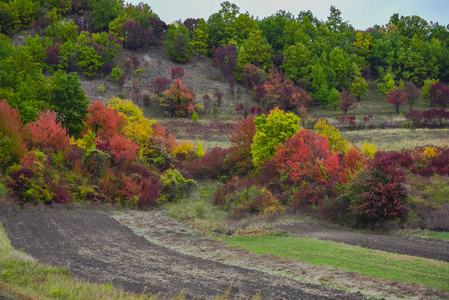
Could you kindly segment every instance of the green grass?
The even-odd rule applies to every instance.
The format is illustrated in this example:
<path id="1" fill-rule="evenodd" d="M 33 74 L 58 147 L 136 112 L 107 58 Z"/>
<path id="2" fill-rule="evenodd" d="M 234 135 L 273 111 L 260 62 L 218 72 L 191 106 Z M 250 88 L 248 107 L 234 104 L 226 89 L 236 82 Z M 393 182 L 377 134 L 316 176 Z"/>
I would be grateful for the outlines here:
<path id="1" fill-rule="evenodd" d="M 449 291 L 449 263 L 409 256 L 396 254 L 337 243 L 306 238 L 269 236 L 263 236 L 261 237 L 244 237 L 222 238 L 222 240 L 232 246 L 245 249 L 260 254 L 270 254 L 275 256 L 282 257 L 318 265 L 325 265 L 344 270 L 385 279 L 389 279 L 404 282 L 411 282 L 443 290 Z"/>
<path id="2" fill-rule="evenodd" d="M 407 236 L 417 237 L 419 238 L 432 239 L 445 241 L 449 241 L 449 232 L 439 232 L 424 230 L 415 230 L 417 231 L 413 231 L 407 234 Z"/>
<path id="3" fill-rule="evenodd" d="M 94 284 L 84 281 L 74 280 L 66 269 L 48 267 L 34 262 L 23 253 L 15 250 L 11 245 L 1 223 L 0 224 L 0 296 L 7 296 L 12 299 L 84 299 L 159 299 L 150 295 L 134 295 L 115 288 L 112 284 Z M 185 299 L 181 296 L 173 299 Z"/>

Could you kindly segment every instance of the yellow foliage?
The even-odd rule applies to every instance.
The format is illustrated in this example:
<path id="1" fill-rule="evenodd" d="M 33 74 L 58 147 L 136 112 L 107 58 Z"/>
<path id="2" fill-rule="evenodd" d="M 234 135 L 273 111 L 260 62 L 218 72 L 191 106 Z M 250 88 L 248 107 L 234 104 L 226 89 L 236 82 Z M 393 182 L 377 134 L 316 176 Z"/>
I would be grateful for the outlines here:
<path id="1" fill-rule="evenodd" d="M 435 147 L 426 147 L 423 152 L 422 155 L 424 158 L 429 159 L 433 158 L 433 157 L 437 156 L 438 152 Z"/>
<path id="2" fill-rule="evenodd" d="M 138 106 L 134 104 L 131 100 L 122 100 L 121 98 L 115 97 L 108 101 L 107 106 L 113 108 L 117 111 L 123 114 L 126 122 L 130 122 L 137 121 L 144 118 L 143 113 Z"/>
<path id="3" fill-rule="evenodd" d="M 176 147 L 173 152 L 175 156 L 183 156 L 187 159 L 190 159 L 191 156 L 194 151 L 193 144 L 185 141 L 176 145 Z"/>
<path id="4" fill-rule="evenodd" d="M 376 152 L 377 152 L 376 148 L 374 144 L 369 144 L 366 140 L 362 149 L 362 152 L 367 156 L 371 158 L 374 158 Z"/>
<path id="5" fill-rule="evenodd" d="M 347 148 L 348 148 L 348 141 L 344 138 L 341 135 L 339 130 L 332 126 L 332 123 L 328 121 L 325 119 L 321 119 L 315 124 L 314 129 L 317 133 L 327 138 L 329 142 L 331 149 L 341 153 L 345 153 Z"/>
<path id="6" fill-rule="evenodd" d="M 89 129 L 88 131 L 82 138 L 75 141 L 74 139 L 71 139 L 71 143 L 78 146 L 79 147 L 84 149 L 88 149 L 93 148 L 94 143 L 97 137 L 96 134 Z"/>
<path id="7" fill-rule="evenodd" d="M 197 141 L 197 146 L 195 152 L 195 154 L 199 157 L 203 157 L 205 153 L 205 150 L 204 150 L 201 142 Z"/>

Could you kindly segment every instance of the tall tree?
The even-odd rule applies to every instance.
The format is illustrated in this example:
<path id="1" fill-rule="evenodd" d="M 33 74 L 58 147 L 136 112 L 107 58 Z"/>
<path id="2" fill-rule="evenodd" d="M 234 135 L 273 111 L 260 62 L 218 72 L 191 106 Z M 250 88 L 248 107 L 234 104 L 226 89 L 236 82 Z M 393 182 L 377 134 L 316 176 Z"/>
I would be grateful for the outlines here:
<path id="1" fill-rule="evenodd" d="M 166 42 L 165 40 L 166 48 L 167 52 L 172 59 L 178 62 L 186 62 L 189 58 L 192 51 L 192 46 L 190 43 L 190 35 L 188 30 L 186 26 L 181 25 L 177 26 L 175 25 L 171 25 L 168 30 L 167 35 Z"/>

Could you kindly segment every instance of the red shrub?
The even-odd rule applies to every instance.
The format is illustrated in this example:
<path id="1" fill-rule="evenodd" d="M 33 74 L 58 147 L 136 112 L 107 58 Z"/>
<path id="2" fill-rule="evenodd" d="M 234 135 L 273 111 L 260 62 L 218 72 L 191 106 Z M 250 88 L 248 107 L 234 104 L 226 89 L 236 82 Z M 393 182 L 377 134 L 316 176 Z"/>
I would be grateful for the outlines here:
<path id="1" fill-rule="evenodd" d="M 117 164 L 122 163 L 127 163 L 132 161 L 137 158 L 137 151 L 139 150 L 139 146 L 123 137 L 117 134 L 109 139 L 108 149 L 112 156 L 113 161 Z"/>
<path id="2" fill-rule="evenodd" d="M 153 92 L 160 97 L 164 96 L 163 95 L 163 92 L 167 90 L 169 87 L 171 82 L 169 79 L 161 77 L 157 77 L 153 83 Z"/>
<path id="3" fill-rule="evenodd" d="M 254 121 L 254 117 L 253 115 L 245 119 L 238 118 L 238 123 L 233 129 L 232 133 L 228 137 L 231 143 L 231 150 L 230 156 L 232 160 L 235 164 L 233 168 L 237 174 L 243 175 L 251 171 L 254 167 L 252 162 L 251 147 L 254 135 L 256 131 Z"/>
<path id="4" fill-rule="evenodd" d="M 303 184 L 295 194 L 294 192 L 292 206 L 298 209 L 303 209 L 310 210 L 311 206 L 316 206 L 320 207 L 323 201 L 324 195 L 317 184 L 312 183 L 308 184 Z"/>
<path id="5" fill-rule="evenodd" d="M 138 204 L 138 208 L 143 209 L 153 207 L 157 204 L 157 200 L 159 199 L 161 191 L 161 187 L 159 182 L 156 180 L 147 179 L 149 180 L 144 181 L 142 185 L 142 189 L 140 194 L 139 197 Z"/>
<path id="6" fill-rule="evenodd" d="M 445 127 L 449 125 L 449 112 L 442 110 L 432 109 L 427 111 L 413 110 L 406 114 L 406 118 L 414 127 L 419 128 L 440 128 Z"/>
<path id="7" fill-rule="evenodd" d="M 430 103 L 432 107 L 436 107 L 445 110 L 449 105 L 449 87 L 443 86 L 442 82 L 438 82 L 430 86 L 429 90 L 430 98 Z"/>
<path id="8" fill-rule="evenodd" d="M 175 66 L 177 67 L 172 67 L 171 72 L 171 76 L 172 80 L 178 79 L 182 79 L 184 75 L 184 69 L 180 66 Z"/>
<path id="9" fill-rule="evenodd" d="M 184 177 L 196 179 L 203 179 L 208 178 L 213 179 L 217 179 L 224 175 L 228 175 L 230 167 L 226 162 L 226 158 L 231 151 L 231 150 L 226 148 L 214 147 L 206 152 L 204 156 L 195 160 L 189 161 L 187 165 L 182 167 L 180 171 L 183 173 Z"/>
<path id="10" fill-rule="evenodd" d="M 397 164 L 386 155 L 381 153 L 377 153 L 375 158 L 370 161 L 368 167 L 357 176 L 351 183 L 349 187 L 348 194 L 351 201 L 351 208 L 362 222 L 373 223 L 386 221 L 390 220 L 401 219 L 407 216 L 408 211 L 405 205 L 407 198 L 407 192 L 403 185 L 405 174 L 402 169 L 397 169 Z"/>
<path id="11" fill-rule="evenodd" d="M 27 128 L 30 134 L 30 142 L 31 146 L 38 147 L 43 150 L 48 150 L 57 151 L 66 149 L 69 145 L 70 141 L 67 135 L 67 129 L 61 126 L 61 122 L 57 121 L 56 113 L 52 111 L 47 110 L 39 113 L 38 119 L 34 122 L 27 125 Z"/>
<path id="12" fill-rule="evenodd" d="M 112 108 L 105 107 L 104 105 L 97 101 L 92 103 L 87 110 L 87 114 L 85 122 L 85 127 L 84 134 L 90 129 L 99 137 L 103 139 L 107 142 L 113 136 L 119 133 L 121 133 L 124 127 L 125 123 L 124 117 Z"/>
<path id="13" fill-rule="evenodd" d="M 292 182 L 316 182 L 322 185 L 332 176 L 337 174 L 339 166 L 338 154 L 334 153 L 329 150 L 329 141 L 325 137 L 318 134 L 311 130 L 301 130 L 292 138 L 287 140 L 284 145 L 276 147 L 276 152 L 274 159 L 277 168 L 279 172 L 287 175 Z"/>
<path id="14" fill-rule="evenodd" d="M 341 102 L 339 106 L 340 109 L 343 110 L 345 115 L 347 114 L 347 110 L 348 111 L 356 108 L 355 104 L 357 101 L 356 97 L 351 93 L 347 91 L 342 91 L 340 94 Z"/>
<path id="15" fill-rule="evenodd" d="M 68 192 L 66 188 L 59 186 L 55 188 L 54 187 L 53 192 L 54 194 L 52 198 L 52 202 L 57 203 L 70 203 L 71 201 L 71 196 Z"/>
<path id="16" fill-rule="evenodd" d="M 22 155 L 26 149 L 26 146 L 24 141 L 26 136 L 22 125 L 22 121 L 20 117 L 19 112 L 16 108 L 11 108 L 11 107 L 6 100 L 0 100 L 0 131 L 3 135 L 8 137 L 11 141 L 11 145 L 10 152 L 14 155 L 16 159 Z"/>

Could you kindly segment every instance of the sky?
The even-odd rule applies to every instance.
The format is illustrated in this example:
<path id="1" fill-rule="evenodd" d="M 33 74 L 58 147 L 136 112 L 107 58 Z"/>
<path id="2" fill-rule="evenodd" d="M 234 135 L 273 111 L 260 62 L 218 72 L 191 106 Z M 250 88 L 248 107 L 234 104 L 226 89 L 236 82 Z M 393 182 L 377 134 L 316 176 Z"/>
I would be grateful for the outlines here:
<path id="1" fill-rule="evenodd" d="M 234 3 L 239 7 L 241 13 L 248 12 L 255 17 L 262 19 L 273 14 L 279 10 L 284 10 L 289 11 L 295 16 L 301 11 L 305 11 L 309 10 L 320 20 L 326 20 L 329 13 L 330 6 L 333 5 L 342 12 L 342 18 L 357 29 L 363 30 L 376 25 L 382 25 L 386 24 L 391 16 L 395 13 L 406 16 L 417 15 L 428 21 L 438 22 L 445 26 L 449 24 L 449 0 L 236 0 L 228 2 Z M 130 1 L 135 4 L 142 1 L 150 5 L 154 12 L 166 23 L 181 19 L 183 21 L 188 18 L 203 18 L 207 20 L 209 16 L 220 10 L 220 4 L 225 0 L 124 0 L 126 2 Z"/>

